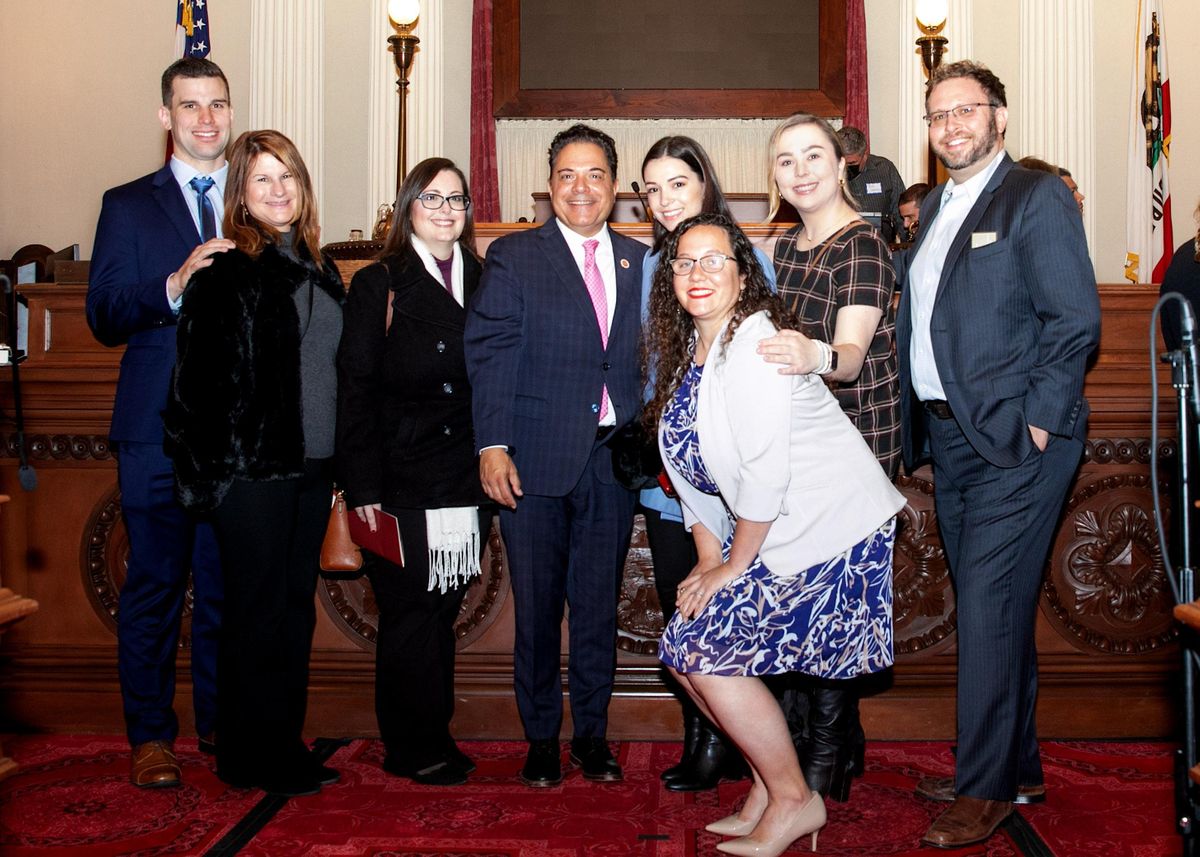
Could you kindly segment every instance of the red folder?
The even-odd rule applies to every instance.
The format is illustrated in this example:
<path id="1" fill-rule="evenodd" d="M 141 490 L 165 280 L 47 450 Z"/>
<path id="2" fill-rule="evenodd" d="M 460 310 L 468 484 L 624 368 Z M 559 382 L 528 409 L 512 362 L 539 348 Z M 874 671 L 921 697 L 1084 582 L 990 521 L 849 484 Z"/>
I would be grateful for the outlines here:
<path id="1" fill-rule="evenodd" d="M 357 545 L 399 566 L 404 566 L 404 553 L 401 540 L 398 520 L 395 516 L 376 508 L 375 513 L 377 528 L 375 532 L 371 532 L 369 524 L 359 519 L 358 515 L 352 510 L 348 516 L 350 536 Z"/>

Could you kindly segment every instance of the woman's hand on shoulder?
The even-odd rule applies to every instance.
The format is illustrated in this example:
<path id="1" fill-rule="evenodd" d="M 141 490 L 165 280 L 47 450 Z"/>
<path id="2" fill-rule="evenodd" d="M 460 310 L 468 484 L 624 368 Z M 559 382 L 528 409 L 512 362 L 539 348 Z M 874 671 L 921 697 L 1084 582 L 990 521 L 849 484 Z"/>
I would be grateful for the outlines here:
<path id="1" fill-rule="evenodd" d="M 771 337 L 761 340 L 757 346 L 757 351 L 766 362 L 781 364 L 778 373 L 784 375 L 792 375 L 809 374 L 819 366 L 821 359 L 821 352 L 813 340 L 798 331 L 790 330 L 781 330 Z"/>
<path id="2" fill-rule="evenodd" d="M 723 561 L 714 565 L 702 560 L 677 588 L 677 608 L 687 621 L 695 618 L 706 606 L 715 593 L 742 573 Z"/>
<path id="3" fill-rule="evenodd" d="M 354 511 L 360 521 L 367 523 L 371 532 L 376 532 L 378 525 L 376 516 L 376 512 L 381 510 L 381 503 L 375 503 L 367 505 L 355 507 Z"/>

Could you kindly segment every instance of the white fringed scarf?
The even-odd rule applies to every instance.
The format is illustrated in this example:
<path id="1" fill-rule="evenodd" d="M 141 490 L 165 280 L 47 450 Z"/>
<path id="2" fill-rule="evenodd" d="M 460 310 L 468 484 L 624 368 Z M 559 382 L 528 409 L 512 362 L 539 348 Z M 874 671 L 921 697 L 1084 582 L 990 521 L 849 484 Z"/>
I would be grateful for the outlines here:
<path id="1" fill-rule="evenodd" d="M 426 510 L 429 572 L 428 591 L 433 591 L 437 587 L 443 594 L 480 574 L 480 533 L 477 507 L 459 507 Z"/>

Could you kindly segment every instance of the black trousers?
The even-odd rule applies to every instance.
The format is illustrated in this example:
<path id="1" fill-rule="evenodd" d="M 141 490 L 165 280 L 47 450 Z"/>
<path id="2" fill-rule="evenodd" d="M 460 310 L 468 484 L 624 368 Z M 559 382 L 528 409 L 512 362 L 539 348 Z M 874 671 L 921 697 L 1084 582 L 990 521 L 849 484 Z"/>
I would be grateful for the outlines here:
<path id="1" fill-rule="evenodd" d="M 302 477 L 271 481 L 236 481 L 213 515 L 225 581 L 225 609 L 220 637 L 217 682 L 217 770 L 225 778 L 248 779 L 285 775 L 303 765 L 306 752 L 302 734 L 306 711 L 309 661 L 315 620 L 314 594 L 319 571 L 319 553 L 329 515 L 332 481 L 327 460 L 309 460 Z"/>
<path id="2" fill-rule="evenodd" d="M 574 738 L 605 737 L 616 666 L 616 614 L 620 582 L 629 542 L 636 495 L 613 481 L 610 450 L 598 445 L 593 450 L 578 485 L 564 498 L 525 494 L 515 511 L 500 509 L 500 523 L 509 559 L 515 613 L 514 684 L 518 707 L 528 741 L 558 738 L 563 718 L 561 671 L 561 630 L 565 604 L 570 605 L 568 683 Z"/>
<path id="3" fill-rule="evenodd" d="M 682 522 L 664 519 L 659 511 L 642 506 L 640 510 L 644 516 L 647 536 L 652 558 L 655 585 L 663 615 L 664 624 L 670 620 L 676 610 L 677 588 L 699 562 L 694 541 Z"/>
<path id="4" fill-rule="evenodd" d="M 454 742 L 449 729 L 454 712 L 454 673 L 456 642 L 454 628 L 469 582 L 443 593 L 436 587 L 428 591 L 429 567 L 425 510 L 384 507 L 399 520 L 406 565 L 402 567 L 375 556 L 366 568 L 379 612 L 376 657 L 375 706 L 380 733 L 391 765 L 419 770 L 437 763 Z M 481 545 L 485 544 L 490 527 L 491 510 L 479 512 Z"/>
<path id="5" fill-rule="evenodd" d="M 972 797 L 1004 801 L 1015 799 L 1018 786 L 1043 783 L 1036 729 L 1037 665 L 1034 630 L 1039 591 L 1051 542 L 1083 448 L 1080 440 L 1052 436 L 1044 452 L 1032 451 L 1025 461 L 1012 468 L 995 467 L 978 455 L 954 420 L 928 419 L 935 480 L 935 507 L 956 594 L 958 657 L 956 793 Z"/>

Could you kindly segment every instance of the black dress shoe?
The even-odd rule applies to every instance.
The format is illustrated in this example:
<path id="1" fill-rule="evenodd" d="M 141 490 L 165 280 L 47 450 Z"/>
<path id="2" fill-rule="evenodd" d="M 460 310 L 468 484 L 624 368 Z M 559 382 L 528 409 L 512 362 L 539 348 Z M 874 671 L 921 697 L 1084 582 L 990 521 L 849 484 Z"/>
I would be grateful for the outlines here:
<path id="1" fill-rule="evenodd" d="M 381 767 L 385 772 L 410 779 L 419 784 L 430 786 L 457 786 L 467 782 L 467 774 L 456 765 L 449 760 L 444 758 L 432 762 L 419 768 L 407 765 L 401 765 L 386 757 Z"/>
<path id="2" fill-rule="evenodd" d="M 278 775 L 258 780 L 255 785 L 266 793 L 274 796 L 289 797 L 296 797 L 314 795 L 320 792 L 321 786 L 315 775 L 308 772 L 297 772 L 289 775 Z"/>
<path id="3" fill-rule="evenodd" d="M 451 741 L 446 750 L 446 757 L 449 762 L 467 774 L 473 773 L 477 768 L 476 762 L 460 750 L 456 743 Z"/>
<path id="4" fill-rule="evenodd" d="M 210 732 L 208 734 L 199 736 L 198 741 L 198 750 L 202 753 L 208 755 L 216 755 L 216 744 L 215 733 Z"/>
<path id="5" fill-rule="evenodd" d="M 613 756 L 605 739 L 601 737 L 590 737 L 588 738 L 576 738 L 571 741 L 570 761 L 581 768 L 585 779 L 603 782 L 617 782 L 623 780 L 623 771 Z"/>
<path id="6" fill-rule="evenodd" d="M 333 768 L 317 763 L 310 768 L 310 772 L 320 785 L 331 785 L 340 781 L 340 772 Z"/>
<path id="7" fill-rule="evenodd" d="M 554 739 L 531 740 L 525 764 L 520 773 L 519 778 L 526 785 L 534 788 L 555 786 L 562 781 L 561 753 L 558 741 Z"/>

